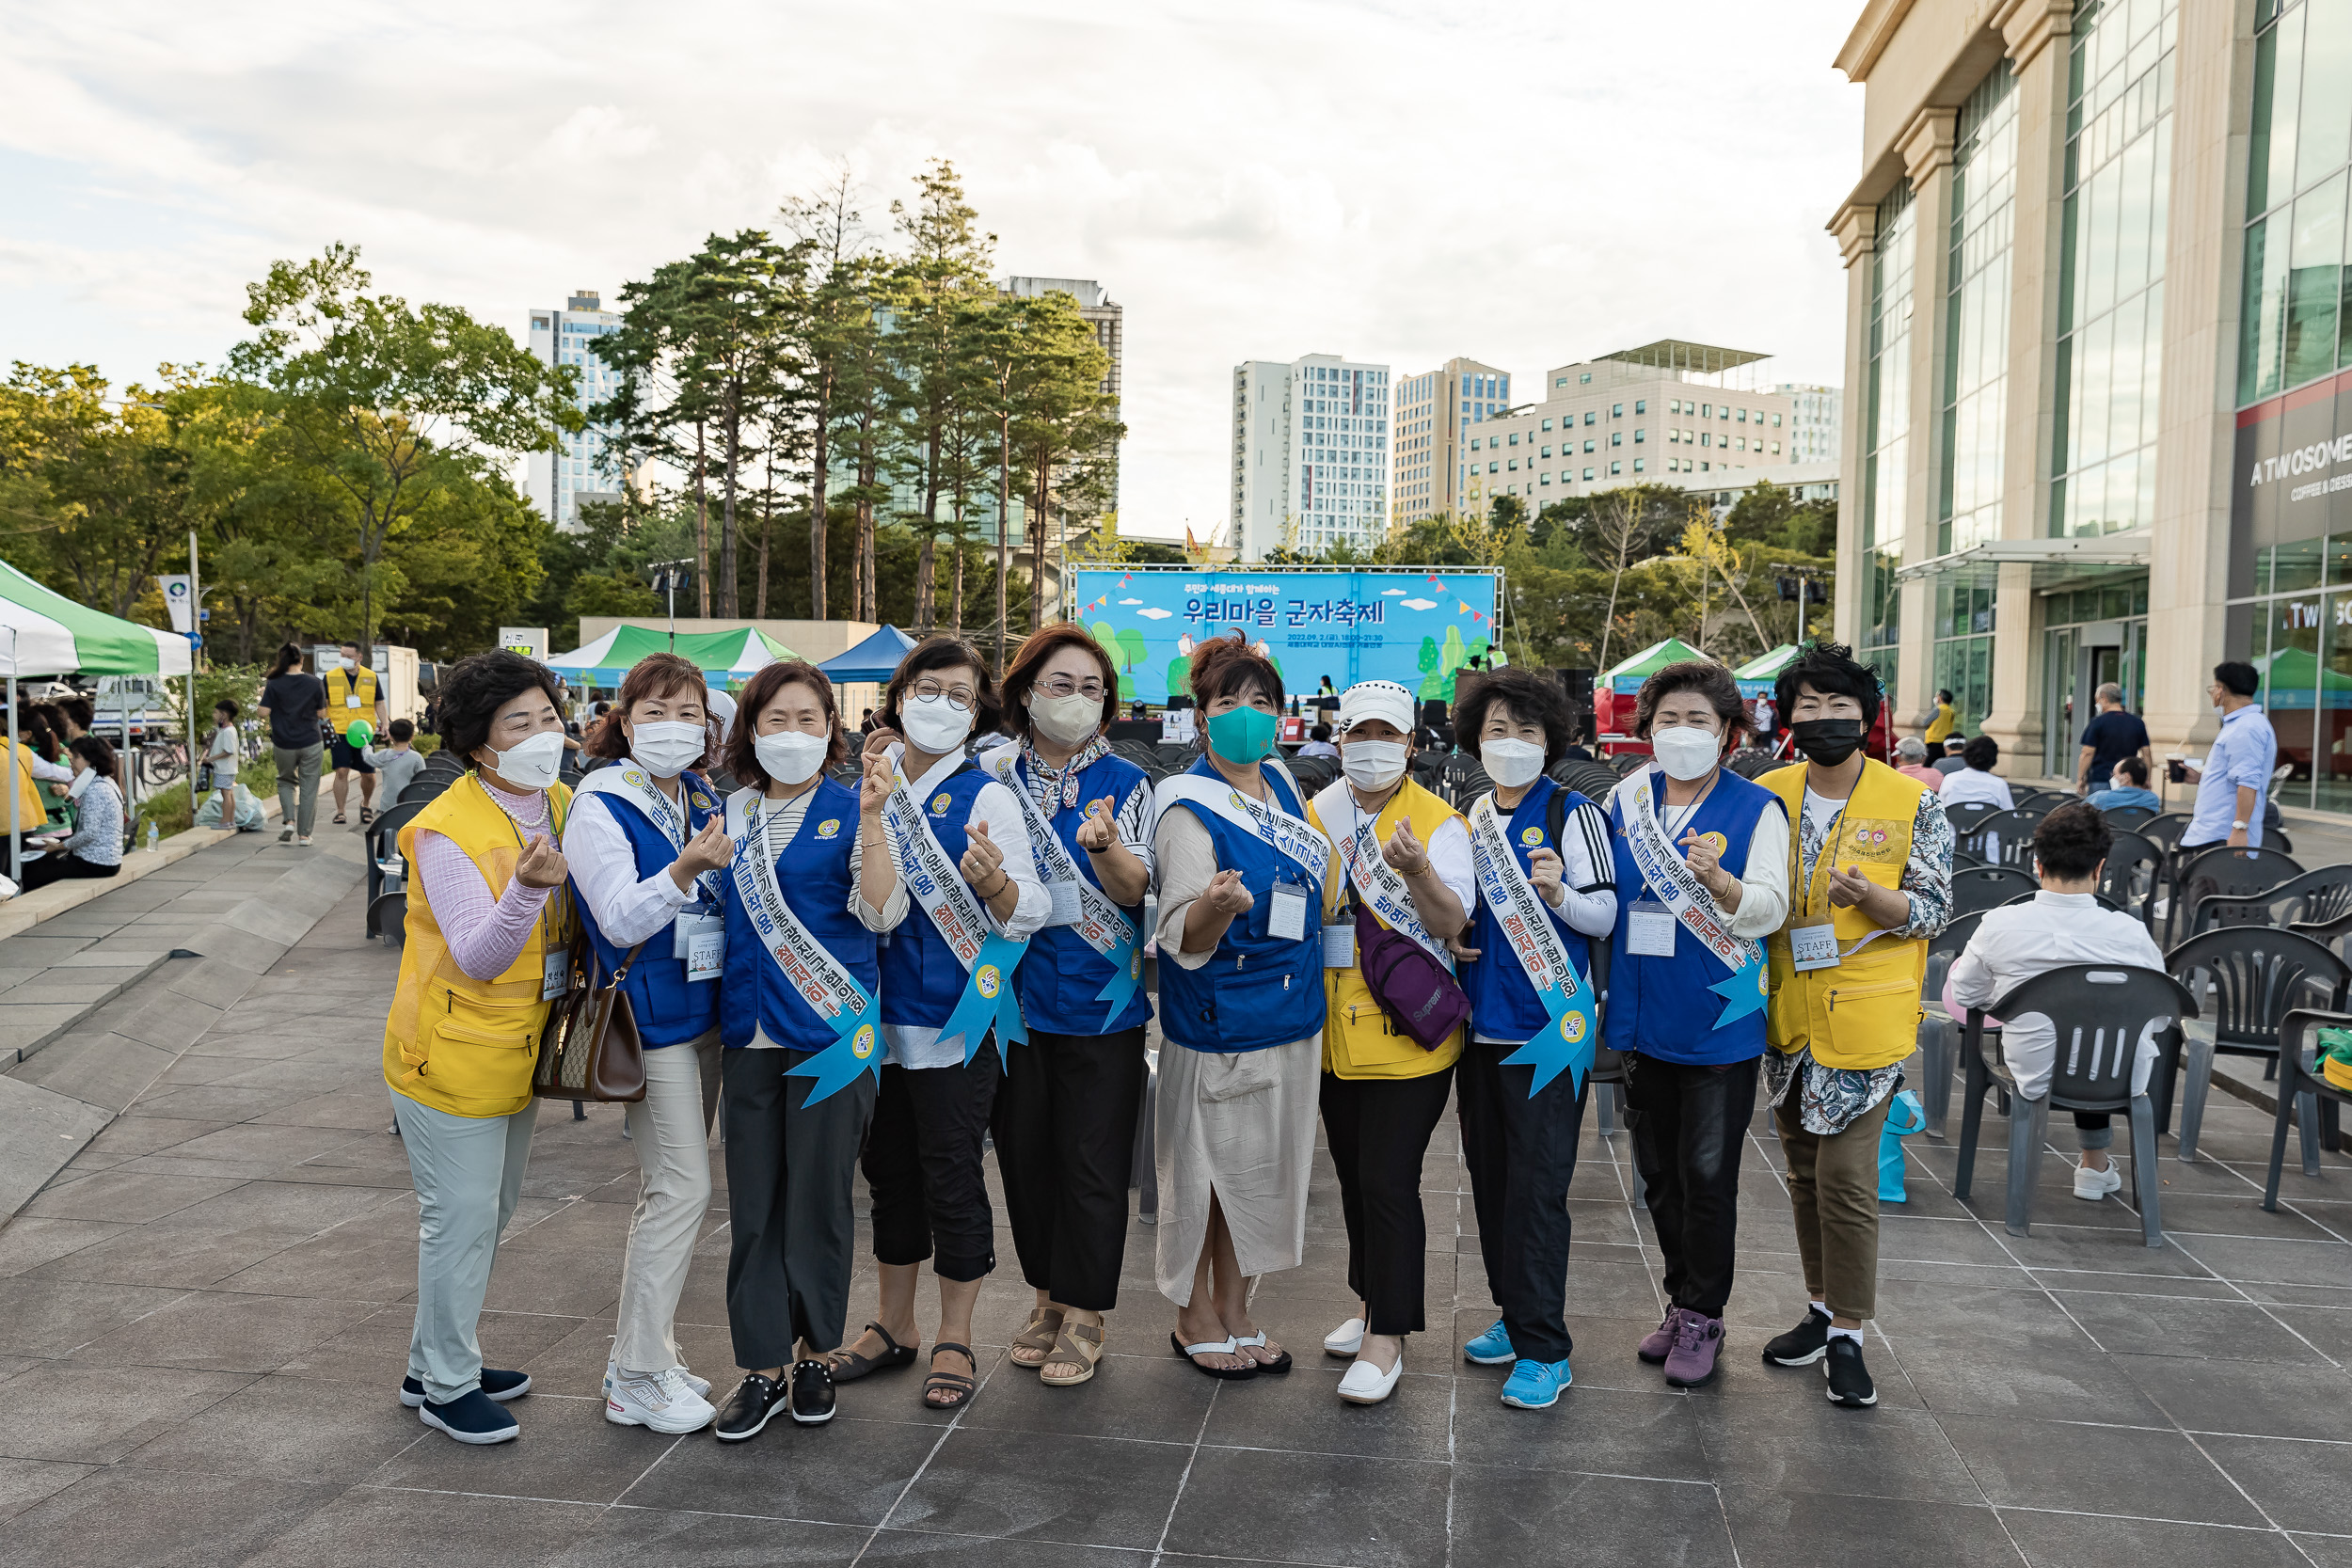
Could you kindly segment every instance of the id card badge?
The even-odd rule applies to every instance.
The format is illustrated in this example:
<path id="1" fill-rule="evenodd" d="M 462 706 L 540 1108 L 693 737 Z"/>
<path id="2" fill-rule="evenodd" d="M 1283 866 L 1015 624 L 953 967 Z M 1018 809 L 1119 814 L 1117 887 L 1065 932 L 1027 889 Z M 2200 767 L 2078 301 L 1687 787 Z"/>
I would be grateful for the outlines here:
<path id="1" fill-rule="evenodd" d="M 567 950 L 547 952 L 544 957 L 542 1001 L 549 1001 L 561 998 L 567 992 L 571 955 Z"/>
<path id="2" fill-rule="evenodd" d="M 712 936 L 723 940 L 723 916 L 690 909 L 681 911 L 674 917 L 672 958 L 691 962 L 692 944 L 698 937 Z"/>
<path id="3" fill-rule="evenodd" d="M 1302 890 L 1293 884 L 1276 884 L 1269 893 L 1268 935 L 1276 940 L 1299 941 L 1304 939 L 1307 920 L 1308 897 Z"/>
<path id="4" fill-rule="evenodd" d="M 1080 888 L 1075 880 L 1057 880 L 1048 884 L 1051 905 L 1051 913 L 1047 924 L 1053 927 L 1078 925 L 1084 916 Z"/>
<path id="5" fill-rule="evenodd" d="M 355 691 L 346 697 L 346 708 L 357 709 L 361 706 L 361 698 Z"/>
<path id="6" fill-rule="evenodd" d="M 1676 948 L 1676 932 L 1679 923 L 1670 910 L 1661 901 L 1644 896 L 1629 910 L 1629 950 L 1635 957 L 1672 958 Z"/>
<path id="7" fill-rule="evenodd" d="M 691 982 L 713 981 L 720 977 L 724 962 L 724 940 L 723 929 L 710 931 L 698 931 L 690 938 L 686 964 L 686 977 Z"/>
<path id="8" fill-rule="evenodd" d="M 1330 969 L 1345 969 L 1354 966 L 1356 959 L 1356 931 L 1353 923 L 1326 924 L 1322 928 L 1324 966 Z"/>
<path id="9" fill-rule="evenodd" d="M 1834 924 L 1821 924 L 1813 926 L 1790 927 L 1789 934 L 1792 966 L 1798 973 L 1837 967 L 1840 958 Z"/>

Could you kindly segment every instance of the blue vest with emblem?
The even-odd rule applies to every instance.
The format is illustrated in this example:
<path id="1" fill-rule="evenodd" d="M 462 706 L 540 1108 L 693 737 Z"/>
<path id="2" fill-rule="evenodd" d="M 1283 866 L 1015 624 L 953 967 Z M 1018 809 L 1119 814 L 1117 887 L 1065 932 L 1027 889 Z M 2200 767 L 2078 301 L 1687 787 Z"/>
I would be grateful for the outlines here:
<path id="1" fill-rule="evenodd" d="M 1323 897 L 1320 879 L 1308 879 L 1297 863 L 1216 813 L 1172 801 L 1200 819 L 1213 839 L 1218 868 L 1237 871 L 1255 900 L 1249 911 L 1232 921 L 1208 960 L 1196 969 L 1184 968 L 1166 954 L 1159 967 L 1162 1031 L 1173 1042 L 1197 1051 L 1231 1053 L 1260 1050 L 1311 1037 L 1325 1025 L 1326 1005 L 1319 925 Z M 1278 940 L 1268 933 L 1272 890 L 1278 881 L 1295 887 L 1308 899 L 1304 940 Z M 1279 772 L 1268 768 L 1263 773 L 1274 799 L 1287 813 L 1305 820 L 1303 805 Z M 1205 755 L 1188 771 L 1228 787 Z"/>
<path id="2" fill-rule="evenodd" d="M 1630 952 L 1629 916 L 1647 892 L 1627 840 L 1623 797 L 1613 797 L 1610 809 L 1615 851 L 1618 911 L 1602 1037 L 1608 1046 L 1682 1065 L 1726 1065 L 1758 1057 L 1766 1048 L 1767 1010 L 1752 1010 L 1719 1031 L 1714 1027 L 1727 1002 L 1710 988 L 1734 973 L 1677 922 L 1671 958 L 1639 957 Z M 1742 876 L 1755 828 L 1765 812 L 1784 810 L 1772 792 L 1724 768 L 1692 818 L 1677 823 L 1670 839 L 1677 842 L 1685 832 L 1720 833 L 1725 843 L 1719 863 L 1735 877 Z M 1663 786 L 1663 772 L 1649 772 L 1654 801 Z"/>
<path id="3" fill-rule="evenodd" d="M 1024 1017 L 1030 1027 L 1055 1033 L 1088 1036 L 1119 1033 L 1144 1025 L 1153 1013 L 1140 986 L 1105 1028 L 1109 1006 L 1098 997 L 1112 977 L 1111 963 L 1070 926 L 1046 927 L 1030 939 L 1031 949 L 1014 974 Z M 1142 768 L 1117 754 L 1104 754 L 1079 771 L 1076 806 L 1062 807 L 1057 794 L 1050 822 L 1057 836 L 1088 882 L 1102 887 L 1089 854 L 1077 844 L 1076 834 L 1093 802 L 1106 799 L 1113 816 L 1137 787 L 1150 787 Z M 1142 905 L 1122 909 L 1138 934 L 1138 949 L 1147 937 Z M 1020 766 L 1025 786 L 1026 763 Z"/>
<path id="4" fill-rule="evenodd" d="M 1482 885 L 1465 944 L 1481 952 L 1481 958 L 1461 963 L 1457 975 L 1472 1007 L 1472 1037 L 1522 1043 L 1546 1029 L 1550 1020 L 1519 959 L 1504 937 Z M 1564 786 L 1540 775 L 1501 827 L 1523 874 L 1528 870 L 1533 850 L 1542 847 L 1560 854 L 1562 847 L 1549 835 L 1549 816 L 1553 796 Z M 1581 977 L 1589 974 L 1590 958 L 1588 940 L 1557 916 L 1552 924 Z M 1571 790 L 1564 803 L 1568 814 L 1587 801 Z"/>
<path id="5" fill-rule="evenodd" d="M 829 779 L 819 779 L 797 834 L 774 863 L 779 893 L 797 919 L 871 994 L 879 983 L 877 937 L 850 912 L 850 859 L 860 819 L 858 792 Z M 836 1037 L 833 1029 L 791 987 L 784 972 L 766 948 L 739 895 L 731 870 L 721 872 L 726 894 L 726 950 L 721 1010 L 722 1041 L 731 1049 L 750 1044 L 755 1025 L 770 1040 L 793 1051 L 815 1052 L 830 1046 Z"/>
<path id="6" fill-rule="evenodd" d="M 711 1028 L 719 1017 L 719 981 L 688 982 L 684 959 L 674 957 L 673 930 L 667 924 L 648 940 L 622 988 L 630 1002 L 643 1046 L 654 1048 L 694 1038 Z M 601 801 L 630 842 L 639 880 L 664 872 L 676 860 L 678 851 L 641 804 L 627 795 L 596 791 L 582 798 Z M 600 977 L 612 974 L 629 950 L 615 945 L 606 937 L 575 883 L 572 898 L 595 950 Z M 680 775 L 691 836 L 704 826 L 720 803 L 706 783 L 691 772 Z"/>
<path id="7" fill-rule="evenodd" d="M 882 1016 L 884 1024 L 936 1028 L 946 1023 L 966 986 L 967 973 L 911 889 L 909 912 L 882 944 L 881 956 Z M 946 856 L 951 875 L 960 876 L 960 863 L 968 843 L 966 826 L 975 798 L 993 778 L 975 764 L 968 763 L 915 800 L 918 810 Z"/>

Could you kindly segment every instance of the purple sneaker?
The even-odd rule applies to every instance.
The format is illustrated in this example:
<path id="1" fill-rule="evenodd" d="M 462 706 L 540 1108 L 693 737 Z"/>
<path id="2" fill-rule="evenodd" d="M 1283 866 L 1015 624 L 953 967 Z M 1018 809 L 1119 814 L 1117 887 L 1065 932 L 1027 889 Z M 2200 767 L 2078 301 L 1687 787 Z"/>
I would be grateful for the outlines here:
<path id="1" fill-rule="evenodd" d="M 1665 1381 L 1675 1387 L 1692 1387 L 1706 1385 L 1717 1375 L 1719 1354 L 1725 1336 L 1723 1320 L 1686 1312 L 1679 1319 L 1673 1346 L 1664 1361 Z"/>
<path id="2" fill-rule="evenodd" d="M 1670 1306 L 1659 1328 L 1647 1335 L 1638 1345 L 1637 1354 L 1642 1361 L 1654 1365 L 1665 1361 L 1675 1342 L 1677 1325 L 1683 1314 L 1679 1307 Z"/>

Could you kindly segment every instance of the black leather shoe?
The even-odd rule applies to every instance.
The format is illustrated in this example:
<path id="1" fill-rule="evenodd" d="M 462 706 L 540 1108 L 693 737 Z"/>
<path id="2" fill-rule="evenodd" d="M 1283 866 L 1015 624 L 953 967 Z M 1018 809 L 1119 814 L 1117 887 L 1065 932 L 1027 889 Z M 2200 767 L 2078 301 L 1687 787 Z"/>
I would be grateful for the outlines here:
<path id="1" fill-rule="evenodd" d="M 787 1385 L 756 1372 L 748 1373 L 726 1401 L 712 1427 L 715 1434 L 720 1441 L 742 1441 L 756 1435 L 787 1403 Z"/>
<path id="2" fill-rule="evenodd" d="M 830 1368 L 826 1363 L 813 1358 L 796 1362 L 789 1371 L 791 1418 L 798 1424 L 821 1424 L 832 1419 L 835 1412 L 835 1387 Z"/>

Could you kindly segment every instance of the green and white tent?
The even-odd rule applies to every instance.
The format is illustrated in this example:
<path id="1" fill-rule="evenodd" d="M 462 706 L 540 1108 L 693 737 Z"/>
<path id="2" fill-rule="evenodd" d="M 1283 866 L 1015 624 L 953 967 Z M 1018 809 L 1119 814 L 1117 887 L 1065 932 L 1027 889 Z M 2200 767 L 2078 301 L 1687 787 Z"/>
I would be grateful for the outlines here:
<path id="1" fill-rule="evenodd" d="M 149 627 L 93 610 L 47 589 L 13 566 L 0 561 L 0 673 L 10 678 L 82 673 L 87 675 L 187 675 L 191 669 L 191 643 L 183 634 Z"/>
<path id="2" fill-rule="evenodd" d="M 716 632 L 672 635 L 663 628 L 626 623 L 571 653 L 553 656 L 546 661 L 548 667 L 572 680 L 599 687 L 619 687 L 630 668 L 649 655 L 673 651 L 693 661 L 708 680 L 723 686 L 744 680 L 766 663 L 801 657 L 782 643 L 751 627 Z"/>
<path id="3" fill-rule="evenodd" d="M 1733 673 L 1742 696 L 1751 698 L 1772 694 L 1780 673 L 1798 656 L 1799 647 L 1792 643 L 1781 645 L 1735 669 Z"/>
<path id="4" fill-rule="evenodd" d="M 1714 662 L 1711 657 L 1671 636 L 1632 656 L 1606 673 L 1601 683 L 1605 690 L 1614 693 L 1637 693 L 1647 677 L 1671 664 L 1687 660 L 1704 660 Z"/>

